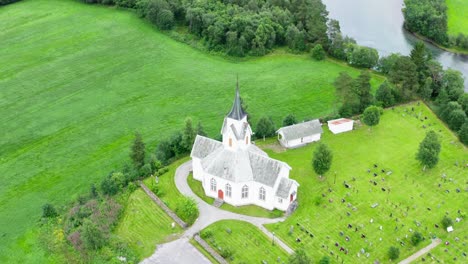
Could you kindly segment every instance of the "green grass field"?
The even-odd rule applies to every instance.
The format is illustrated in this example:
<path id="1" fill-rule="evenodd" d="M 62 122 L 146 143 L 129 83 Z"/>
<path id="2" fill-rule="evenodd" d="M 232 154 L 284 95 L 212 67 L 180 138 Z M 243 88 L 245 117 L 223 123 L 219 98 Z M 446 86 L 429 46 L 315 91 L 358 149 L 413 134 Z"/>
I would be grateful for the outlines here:
<path id="1" fill-rule="evenodd" d="M 302 148 L 281 152 L 267 151 L 272 157 L 286 162 L 292 167 L 291 176 L 300 183 L 298 194 L 299 209 L 283 223 L 267 226 L 270 230 L 275 232 L 288 244 L 294 248 L 303 246 L 316 261 L 325 255 L 329 255 L 338 262 L 355 263 L 362 262 L 371 263 L 377 260 L 385 263 L 389 261 L 387 257 L 388 248 L 392 245 L 400 247 L 400 259 L 407 257 L 418 249 L 430 243 L 428 238 L 436 236 L 452 242 L 451 250 L 457 246 L 458 251 L 437 252 L 438 258 L 448 262 L 455 256 L 466 263 L 467 259 L 461 257 L 462 252 L 468 252 L 468 225 L 466 219 L 468 195 L 466 191 L 466 181 L 468 173 L 468 151 L 425 105 L 413 104 L 385 111 L 379 125 L 370 130 L 365 125 L 351 132 L 334 135 L 326 128 L 321 141 L 329 145 L 334 154 L 332 167 L 322 180 L 312 170 L 311 162 L 312 154 L 317 144 L 312 144 Z M 441 138 L 442 148 L 438 165 L 433 169 L 423 172 L 415 157 L 419 144 L 428 129 L 434 129 Z M 463 221 L 454 224 L 455 232 L 449 234 L 440 227 L 436 228 L 445 214 L 452 218 L 465 217 Z M 427 238 L 415 249 L 410 243 L 410 235 L 416 231 L 420 232 Z M 272 138 L 269 142 L 256 142 L 266 148 L 276 143 Z M 339 251 L 340 247 L 347 249 L 349 254 Z M 288 234 L 292 226 L 294 230 L 292 234 Z M 310 237 L 305 231 L 312 233 L 314 237 Z M 361 249 L 365 250 L 365 254 L 359 253 Z M 295 242 L 296 238 L 300 238 L 301 242 Z M 349 188 L 344 187 L 345 181 Z M 457 243 L 455 237 L 460 238 Z"/>
<path id="2" fill-rule="evenodd" d="M 1 126 L 0 149 L 0 167 L 2 184 L 0 191 L 0 261 L 38 262 L 45 255 L 35 245 L 34 232 L 30 232 L 40 215 L 42 205 L 48 202 L 61 205 L 87 190 L 92 183 L 97 183 L 111 170 L 120 168 L 128 159 L 130 143 L 136 130 L 141 132 L 149 150 L 154 149 L 157 141 L 182 127 L 186 117 L 191 116 L 195 122 L 201 120 L 211 136 L 218 135 L 224 116 L 230 108 L 234 92 L 236 74 L 239 74 L 242 95 L 247 103 L 254 122 L 262 115 L 271 115 L 277 123 L 288 113 L 294 113 L 299 119 L 322 116 L 333 111 L 334 102 L 333 81 L 340 71 L 347 71 L 356 76 L 360 71 L 331 61 L 316 62 L 305 55 L 293 55 L 280 52 L 263 57 L 240 61 L 206 54 L 176 41 L 161 33 L 131 12 L 108 7 L 88 5 L 73 0 L 25 0 L 0 8 L 1 29 L 0 34 L 0 122 Z M 372 82 L 374 87 L 383 80 L 375 75 Z"/>
<path id="3" fill-rule="evenodd" d="M 234 220 L 222 220 L 211 225 L 203 230 L 202 233 L 209 231 L 213 236 L 204 239 L 208 244 L 221 254 L 225 250 L 229 249 L 232 253 L 232 257 L 226 258 L 230 263 L 261 263 L 263 259 L 269 263 L 275 263 L 279 257 L 282 261 L 287 261 L 288 255 L 278 244 L 272 245 L 272 241 L 260 230 L 252 224 L 246 222 Z"/>
<path id="4" fill-rule="evenodd" d="M 446 0 L 448 11 L 447 9 L 448 21 L 448 34 L 457 36 L 459 33 L 468 34 L 468 1 L 464 0 Z"/>
<path id="5" fill-rule="evenodd" d="M 151 200 L 143 190 L 139 189 L 132 193 L 128 200 L 127 206 L 121 219 L 114 233 L 128 243 L 137 253 L 140 258 L 148 257 L 154 252 L 156 245 L 177 238 L 177 234 L 181 232 L 182 228 L 176 224 L 176 228 L 172 229 L 171 224 L 173 221 L 164 211 Z"/>

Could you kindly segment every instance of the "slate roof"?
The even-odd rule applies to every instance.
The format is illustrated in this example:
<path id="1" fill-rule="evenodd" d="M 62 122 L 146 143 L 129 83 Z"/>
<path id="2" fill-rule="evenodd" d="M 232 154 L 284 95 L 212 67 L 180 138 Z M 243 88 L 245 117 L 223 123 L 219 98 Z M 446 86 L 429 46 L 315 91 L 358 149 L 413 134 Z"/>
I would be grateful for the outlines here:
<path id="1" fill-rule="evenodd" d="M 286 178 L 281 178 L 281 180 L 277 190 L 276 195 L 277 196 L 284 199 L 288 199 L 289 192 L 294 182 L 295 183 L 297 184 L 298 183 L 293 180 Z"/>
<path id="2" fill-rule="evenodd" d="M 289 126 L 280 128 L 277 132 L 282 134 L 283 138 L 284 139 L 288 141 L 305 137 L 320 133 L 323 133 L 323 131 L 320 123 L 318 119 L 317 119 L 309 121 Z"/>
<path id="3" fill-rule="evenodd" d="M 274 187 L 282 167 L 291 168 L 285 163 L 268 157 L 268 155 L 256 146 L 252 145 L 245 149 L 240 149 L 234 150 L 229 148 L 225 148 L 222 143 L 202 136 L 197 136 L 192 150 L 191 157 L 201 158 L 201 164 L 205 172 L 215 176 L 220 177 L 233 182 L 242 182 L 255 181 L 270 187 Z"/>
<path id="4" fill-rule="evenodd" d="M 235 98 L 233 105 L 230 111 L 227 116 L 228 117 L 236 120 L 240 120 L 244 118 L 246 115 L 242 107 L 240 98 L 239 87 L 238 83 L 237 82 Z"/>
<path id="5" fill-rule="evenodd" d="M 194 157 L 202 159 L 209 155 L 211 153 L 215 150 L 221 147 L 222 147 L 222 143 L 218 141 L 205 137 L 198 135 L 197 134 L 191 153 L 190 157 Z"/>

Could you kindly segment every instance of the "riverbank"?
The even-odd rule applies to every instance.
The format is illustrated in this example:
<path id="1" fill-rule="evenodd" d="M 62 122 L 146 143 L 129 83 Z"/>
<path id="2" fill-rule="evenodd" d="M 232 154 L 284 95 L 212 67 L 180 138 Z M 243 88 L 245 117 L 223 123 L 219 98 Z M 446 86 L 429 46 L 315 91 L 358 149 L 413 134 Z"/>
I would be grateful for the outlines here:
<path id="1" fill-rule="evenodd" d="M 452 48 L 444 46 L 426 37 L 415 32 L 413 32 L 404 27 L 403 28 L 404 30 L 415 37 L 432 45 L 442 50 L 459 55 L 468 56 L 468 50 L 461 49 L 458 47 Z"/>

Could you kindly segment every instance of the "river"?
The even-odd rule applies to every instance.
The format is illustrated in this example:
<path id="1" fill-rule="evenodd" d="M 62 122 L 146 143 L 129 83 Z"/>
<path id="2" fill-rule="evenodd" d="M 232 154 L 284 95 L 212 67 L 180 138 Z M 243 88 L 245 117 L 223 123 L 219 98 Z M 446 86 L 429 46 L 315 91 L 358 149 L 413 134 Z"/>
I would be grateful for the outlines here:
<path id="1" fill-rule="evenodd" d="M 355 39 L 361 45 L 376 48 L 381 56 L 385 56 L 391 53 L 400 53 L 408 56 L 414 44 L 418 39 L 403 29 L 404 18 L 401 10 L 403 5 L 403 0 L 322 0 L 329 12 L 329 17 L 339 21 L 342 33 Z M 465 92 L 468 92 L 468 56 L 456 54 L 444 51 L 426 42 L 427 47 L 432 51 L 434 58 L 442 64 L 446 68 L 450 68 L 458 70 L 463 73 L 465 80 Z"/>

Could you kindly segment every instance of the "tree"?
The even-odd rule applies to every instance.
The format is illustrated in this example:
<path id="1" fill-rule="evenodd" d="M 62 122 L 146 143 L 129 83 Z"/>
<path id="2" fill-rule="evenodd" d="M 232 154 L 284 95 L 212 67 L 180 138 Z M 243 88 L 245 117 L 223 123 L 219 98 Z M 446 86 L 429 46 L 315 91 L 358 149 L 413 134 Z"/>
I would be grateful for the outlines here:
<path id="1" fill-rule="evenodd" d="M 389 72 L 394 66 L 396 62 L 402 55 L 398 53 L 393 53 L 385 57 L 381 57 L 379 60 L 377 67 L 377 70 L 385 74 L 388 74 Z"/>
<path id="2" fill-rule="evenodd" d="M 297 123 L 295 116 L 292 114 L 290 114 L 286 116 L 283 120 L 283 126 L 289 126 L 293 125 Z"/>
<path id="3" fill-rule="evenodd" d="M 352 91 L 353 85 L 353 78 L 346 72 L 340 72 L 338 77 L 335 80 L 333 84 L 334 84 L 336 93 L 338 98 L 340 98 L 343 102 L 343 99 L 349 95 Z"/>
<path id="4" fill-rule="evenodd" d="M 372 68 L 376 66 L 379 59 L 378 53 L 376 49 L 371 48 L 357 45 L 354 45 L 354 47 L 352 50 L 348 55 L 348 63 L 355 66 L 365 68 Z"/>
<path id="5" fill-rule="evenodd" d="M 101 190 L 104 195 L 108 195 L 110 196 L 114 195 L 118 192 L 119 188 L 119 184 L 112 178 L 112 174 L 110 175 L 107 176 L 109 177 L 104 178 L 101 183 Z"/>
<path id="6" fill-rule="evenodd" d="M 466 122 L 467 118 L 467 117 L 464 111 L 460 109 L 452 111 L 450 114 L 449 114 L 447 122 L 449 127 L 454 131 L 456 131 L 460 130 L 461 126 Z"/>
<path id="7" fill-rule="evenodd" d="M 425 45 L 423 41 L 418 41 L 412 50 L 410 54 L 410 56 L 411 60 L 415 63 L 419 78 L 419 82 L 421 86 L 422 85 L 424 84 L 425 80 L 429 75 L 430 74 L 428 66 L 428 62 L 432 59 L 432 55 Z"/>
<path id="8" fill-rule="evenodd" d="M 411 99 L 416 91 L 418 91 L 419 86 L 418 81 L 418 76 L 417 67 L 411 59 L 410 57 L 404 56 L 400 56 L 396 61 L 392 68 L 390 69 L 388 77 L 391 83 L 393 83 L 398 93 L 399 98 L 395 98 L 399 101 L 407 101 Z"/>
<path id="9" fill-rule="evenodd" d="M 330 258 L 329 256 L 324 256 L 320 259 L 319 264 L 327 264 L 331 263 Z"/>
<path id="10" fill-rule="evenodd" d="M 459 137 L 460 140 L 463 144 L 468 145 L 468 121 L 465 121 L 465 122 L 461 127 L 458 133 Z"/>
<path id="11" fill-rule="evenodd" d="M 464 84 L 463 75 L 458 71 L 451 69 L 447 69 L 444 73 L 442 78 L 441 89 L 443 89 L 447 91 L 448 96 L 451 101 L 457 101 L 464 93 Z"/>
<path id="12" fill-rule="evenodd" d="M 391 246 L 388 251 L 388 256 L 390 260 L 395 260 L 399 258 L 399 254 L 400 254 L 399 248 L 395 247 L 396 246 Z"/>
<path id="13" fill-rule="evenodd" d="M 93 199 L 94 198 L 98 197 L 98 192 L 96 187 L 95 184 L 92 184 L 90 190 L 90 195 Z"/>
<path id="14" fill-rule="evenodd" d="M 358 111 L 359 113 L 365 110 L 372 103 L 374 99 L 371 93 L 371 88 L 370 81 L 371 77 L 369 72 L 367 71 L 362 71 L 361 73 L 356 79 L 353 86 L 354 88 L 354 92 L 357 96 L 359 100 L 359 104 Z"/>
<path id="15" fill-rule="evenodd" d="M 139 169 L 144 164 L 145 158 L 145 145 L 143 142 L 142 137 L 140 133 L 136 132 L 132 147 L 131 146 L 131 151 L 130 156 L 135 167 L 135 168 Z"/>
<path id="16" fill-rule="evenodd" d="M 380 120 L 380 111 L 379 107 L 375 106 L 368 106 L 370 107 L 366 108 L 362 116 L 362 121 L 367 125 L 371 127 L 379 124 Z"/>
<path id="17" fill-rule="evenodd" d="M 459 99 L 458 101 L 459 105 L 460 105 L 467 115 L 468 117 L 468 93 L 464 93 Z"/>
<path id="18" fill-rule="evenodd" d="M 444 216 L 444 217 L 441 222 L 441 223 L 444 228 L 445 229 L 449 228 L 448 227 L 453 225 L 453 221 L 450 217 Z"/>
<path id="19" fill-rule="evenodd" d="M 422 99 L 426 100 L 430 100 L 433 92 L 433 81 L 431 77 L 427 77 L 422 87 L 421 88 L 419 93 Z"/>
<path id="20" fill-rule="evenodd" d="M 103 230 L 99 230 L 101 229 L 97 226 L 97 223 L 95 223 L 88 219 L 86 219 L 83 224 L 82 227 L 81 237 L 86 248 L 94 250 L 100 249 L 103 245 L 104 246 L 107 241 L 107 239 L 105 238 Z"/>
<path id="21" fill-rule="evenodd" d="M 418 33 L 431 39 L 440 44 L 446 44 L 448 40 L 447 31 L 447 7 L 444 0 L 423 1 L 417 0 L 405 0 L 405 8 L 403 8 L 403 12 L 405 20 L 404 27 L 410 31 Z"/>
<path id="22" fill-rule="evenodd" d="M 265 137 L 269 137 L 274 135 L 275 133 L 275 127 L 272 119 L 269 117 L 263 116 L 265 117 L 260 118 L 258 122 L 256 127 L 256 131 L 255 135 L 259 138 L 261 138 L 265 139 Z"/>
<path id="23" fill-rule="evenodd" d="M 170 29 L 175 25 L 174 15 L 170 9 L 168 3 L 164 0 L 150 0 L 149 4 L 148 4 L 146 12 L 146 16 L 150 22 L 156 25 L 161 29 L 166 30 Z"/>
<path id="24" fill-rule="evenodd" d="M 312 164 L 313 168 L 316 173 L 321 176 L 325 173 L 330 169 L 333 157 L 333 155 L 331 151 L 328 146 L 323 143 L 319 143 L 316 150 L 315 149 Z"/>
<path id="25" fill-rule="evenodd" d="M 188 151 L 190 151 L 191 150 L 195 139 L 196 133 L 193 127 L 191 118 L 187 118 L 185 121 L 185 126 L 184 131 L 182 137 L 183 142 L 182 143 L 183 147 Z"/>
<path id="26" fill-rule="evenodd" d="M 415 232 L 411 237 L 411 244 L 412 242 L 413 246 L 417 246 L 423 239 L 423 237 L 421 233 L 417 232 Z"/>
<path id="27" fill-rule="evenodd" d="M 205 132 L 203 127 L 201 123 L 202 122 L 198 122 L 196 132 L 197 135 L 203 136 L 207 136 L 206 132 Z"/>
<path id="28" fill-rule="evenodd" d="M 322 46 L 323 45 L 318 44 L 316 45 L 315 45 L 311 52 L 311 57 L 316 60 L 320 61 L 326 58 L 326 54 Z"/>
<path id="29" fill-rule="evenodd" d="M 440 117 L 445 121 L 448 122 L 452 113 L 459 110 L 462 111 L 462 107 L 457 103 L 459 102 L 448 102 L 447 104 L 443 105 L 441 105 Z M 443 93 L 440 94 L 443 95 Z"/>
<path id="30" fill-rule="evenodd" d="M 52 204 L 47 203 L 43 205 L 42 210 L 43 211 L 42 216 L 44 218 L 53 218 L 57 216 L 58 214 L 55 208 Z"/>
<path id="31" fill-rule="evenodd" d="M 417 153 L 416 158 L 423 166 L 428 166 L 426 167 L 431 168 L 435 167 L 438 162 L 439 158 L 439 154 L 441 149 L 441 145 L 437 136 L 435 132 L 431 130 L 431 131 L 428 132 L 423 140 L 420 144 L 419 149 Z"/>
<path id="32" fill-rule="evenodd" d="M 395 104 L 395 99 L 393 93 L 393 89 L 390 83 L 386 81 L 381 84 L 376 92 L 376 100 L 381 103 L 381 104 L 384 108 L 392 106 Z"/>
<path id="33" fill-rule="evenodd" d="M 313 262 L 311 260 L 303 249 L 296 249 L 294 253 L 289 257 L 288 262 L 290 264 L 309 264 Z"/>

